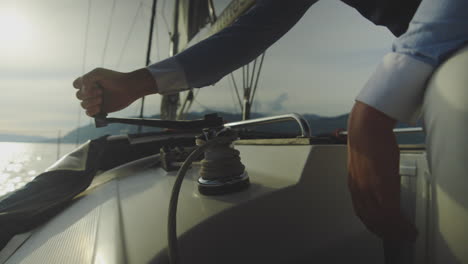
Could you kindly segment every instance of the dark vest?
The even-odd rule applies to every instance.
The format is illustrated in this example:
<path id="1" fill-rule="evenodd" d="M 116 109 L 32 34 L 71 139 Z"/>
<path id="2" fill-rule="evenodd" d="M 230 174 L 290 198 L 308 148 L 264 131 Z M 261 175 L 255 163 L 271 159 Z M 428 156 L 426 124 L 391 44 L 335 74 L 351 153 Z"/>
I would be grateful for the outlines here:
<path id="1" fill-rule="evenodd" d="M 396 36 L 399 36 L 406 32 L 407 28 L 419 5 L 422 0 L 340 0 L 343 2 L 356 9 L 362 15 L 375 24 L 385 26 Z"/>

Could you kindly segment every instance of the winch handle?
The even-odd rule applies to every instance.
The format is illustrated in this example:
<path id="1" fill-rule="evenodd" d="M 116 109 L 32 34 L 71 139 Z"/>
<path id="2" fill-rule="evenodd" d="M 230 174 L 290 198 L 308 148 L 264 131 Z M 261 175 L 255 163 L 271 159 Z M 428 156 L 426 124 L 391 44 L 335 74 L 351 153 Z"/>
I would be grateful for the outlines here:
<path id="1" fill-rule="evenodd" d="M 108 125 L 107 118 L 107 113 L 105 113 L 101 107 L 101 110 L 99 113 L 93 116 L 95 123 L 95 127 L 97 128 L 104 127 Z M 102 86 L 98 83 L 96 83 L 97 86 L 102 92 L 101 106 L 102 106 L 104 105 L 104 90 Z"/>

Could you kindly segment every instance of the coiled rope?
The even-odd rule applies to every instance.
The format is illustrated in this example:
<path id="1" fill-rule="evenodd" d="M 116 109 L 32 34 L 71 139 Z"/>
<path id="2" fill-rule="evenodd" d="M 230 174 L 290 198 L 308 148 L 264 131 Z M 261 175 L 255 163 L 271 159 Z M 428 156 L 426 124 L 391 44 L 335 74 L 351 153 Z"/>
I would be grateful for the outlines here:
<path id="1" fill-rule="evenodd" d="M 223 144 L 218 143 L 212 146 L 205 150 L 205 156 L 201 163 L 200 176 L 205 180 L 212 180 L 217 179 L 222 181 L 222 179 L 226 179 L 241 175 L 245 171 L 245 166 L 241 163 L 240 158 L 240 153 L 238 150 L 231 148 L 231 142 Z M 203 145 L 207 142 L 201 139 L 197 139 L 197 145 Z"/>

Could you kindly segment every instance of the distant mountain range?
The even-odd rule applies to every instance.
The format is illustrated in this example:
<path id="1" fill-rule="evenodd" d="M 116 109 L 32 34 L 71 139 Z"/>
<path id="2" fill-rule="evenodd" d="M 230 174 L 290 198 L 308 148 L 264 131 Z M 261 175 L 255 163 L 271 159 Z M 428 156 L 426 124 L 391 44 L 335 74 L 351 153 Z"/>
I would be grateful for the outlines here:
<path id="1" fill-rule="evenodd" d="M 0 134 L 0 142 L 26 142 L 30 143 L 39 142 L 46 142 L 50 141 L 50 139 L 45 137 L 35 136 L 20 135 L 10 134 Z"/>
<path id="2" fill-rule="evenodd" d="M 94 139 L 106 135 L 116 135 L 137 133 L 137 126 L 121 124 L 111 124 L 102 128 L 96 128 L 92 125 L 83 126 L 70 132 L 60 140 L 65 143 L 74 143 L 78 140 L 80 142 L 84 142 L 90 139 Z M 310 124 L 313 135 L 332 133 L 338 129 L 347 129 L 348 114 L 341 115 L 333 117 L 323 117 L 312 114 L 303 114 L 303 116 Z M 287 123 L 280 123 L 265 125 L 255 129 L 264 132 L 289 133 L 297 133 L 298 127 L 289 122 Z M 58 139 L 53 139 L 41 137 L 12 135 L 4 135 L 0 134 L 0 141 L 42 142 L 56 142 Z M 399 136 L 399 142 L 406 144 L 419 144 L 424 142 L 424 136 L 421 133 L 417 134 L 408 134 Z M 230 113 L 217 113 L 221 116 L 228 122 L 239 121 L 241 116 Z M 210 112 L 199 112 L 197 113 L 190 113 L 187 117 L 188 120 L 199 119 L 205 115 Z M 142 132 L 161 131 L 157 128 L 151 128 L 145 127 Z M 267 116 L 268 115 L 257 113 L 253 113 L 251 118 L 258 118 Z M 159 114 L 147 118 L 160 118 Z M 402 125 L 399 127 L 407 127 Z"/>
<path id="3" fill-rule="evenodd" d="M 108 126 L 101 128 L 97 128 L 93 125 L 88 125 L 72 131 L 63 137 L 63 142 L 76 142 L 77 138 L 82 142 L 91 139 L 97 138 L 106 135 L 116 135 L 137 133 L 137 126 L 121 124 L 109 124 Z M 335 117 L 322 117 L 312 114 L 306 114 L 302 116 L 308 120 L 312 128 L 313 134 L 318 134 L 333 131 L 337 128 L 346 128 L 347 116 L 349 115 L 343 115 Z M 262 132 L 272 131 L 280 133 L 295 133 L 298 131 L 298 127 L 294 126 L 292 122 L 267 125 L 265 125 L 255 130 L 264 131 Z M 230 113 L 218 112 L 217 114 L 222 117 L 227 122 L 232 122 L 241 120 L 240 115 Z M 206 114 L 210 114 L 212 112 L 196 112 L 188 114 L 186 120 L 202 119 Z M 159 131 L 162 129 L 148 127 L 144 127 L 143 132 Z M 267 115 L 259 113 L 252 113 L 252 118 L 259 118 L 267 116 Z M 152 118 L 159 119 L 160 115 L 155 115 L 147 118 Z"/>

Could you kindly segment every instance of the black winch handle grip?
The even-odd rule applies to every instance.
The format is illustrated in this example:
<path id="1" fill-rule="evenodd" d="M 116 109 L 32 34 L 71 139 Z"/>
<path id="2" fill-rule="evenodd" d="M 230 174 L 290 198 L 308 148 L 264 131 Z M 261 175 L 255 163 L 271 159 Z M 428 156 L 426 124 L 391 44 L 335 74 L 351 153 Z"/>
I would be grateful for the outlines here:
<path id="1" fill-rule="evenodd" d="M 104 127 L 108 125 L 107 116 L 107 114 L 103 112 L 101 112 L 93 116 L 95 123 L 95 127 L 97 128 Z"/>
<path id="2" fill-rule="evenodd" d="M 107 118 L 107 113 L 105 113 L 102 109 L 102 108 L 104 104 L 104 90 L 102 86 L 98 83 L 96 84 L 99 89 L 101 89 L 102 93 L 101 111 L 97 114 L 93 116 L 95 123 L 95 127 L 97 128 L 104 127 L 108 125 Z"/>

